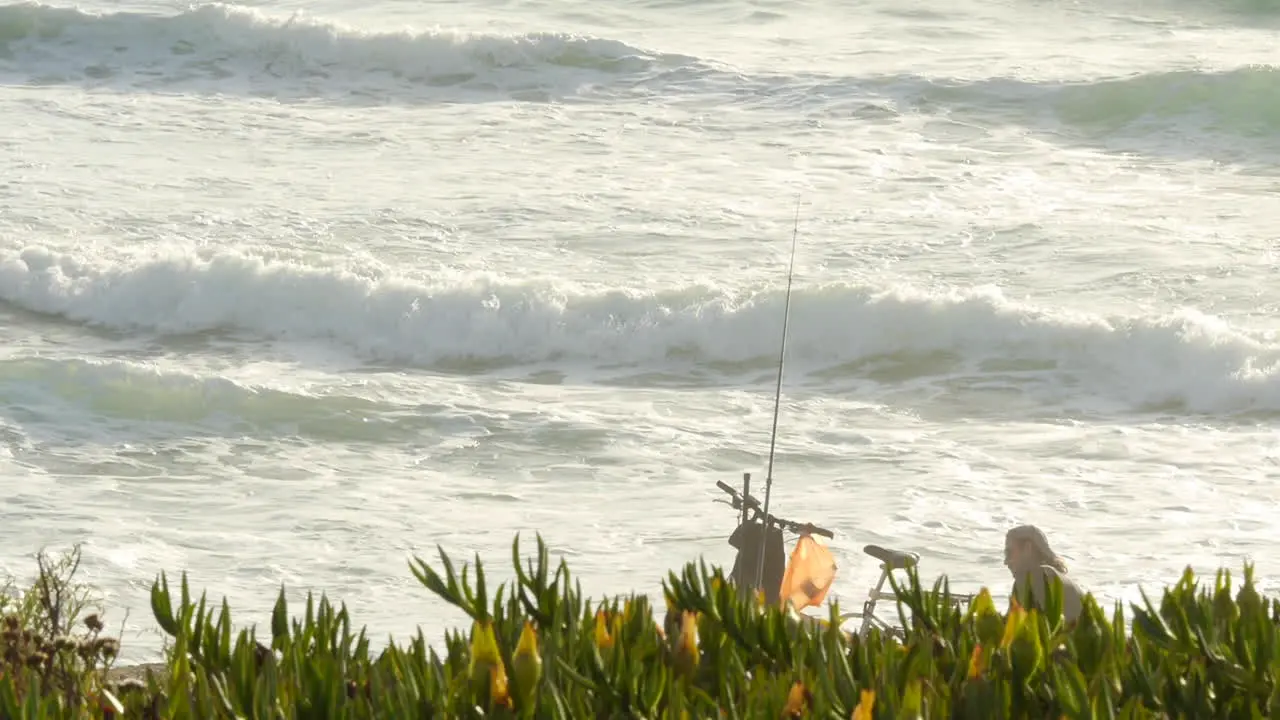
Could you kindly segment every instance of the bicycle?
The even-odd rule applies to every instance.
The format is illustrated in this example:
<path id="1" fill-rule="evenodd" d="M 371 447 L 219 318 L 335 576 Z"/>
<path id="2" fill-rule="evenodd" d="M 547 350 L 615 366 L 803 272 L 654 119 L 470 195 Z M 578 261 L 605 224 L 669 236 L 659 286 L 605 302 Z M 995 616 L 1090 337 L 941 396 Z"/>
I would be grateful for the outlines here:
<path id="1" fill-rule="evenodd" d="M 777 605 L 786 561 L 782 530 L 788 530 L 797 535 L 808 534 L 834 539 L 834 532 L 810 523 L 800 523 L 779 517 L 771 513 L 765 519 L 762 503 L 750 493 L 751 473 L 744 473 L 741 493 L 721 480 L 716 485 L 730 496 L 729 500 L 718 499 L 713 501 L 727 504 L 740 512 L 740 521 L 728 541 L 737 550 L 731 580 L 745 592 L 764 590 L 767 602 Z M 865 638 L 873 627 L 885 634 L 904 640 L 904 631 L 875 613 L 880 600 L 898 601 L 897 595 L 893 591 L 884 589 L 892 573 L 907 570 L 918 565 L 920 554 L 867 544 L 862 551 L 879 562 L 881 571 L 878 580 L 869 592 L 859 611 L 841 613 L 838 617 L 842 627 L 847 620 L 859 620 L 858 635 Z M 973 595 L 951 594 L 952 604 L 962 608 L 972 600 Z M 765 553 L 764 573 L 760 583 L 755 583 L 760 551 Z M 821 623 L 821 618 L 799 614 L 806 619 Z"/>

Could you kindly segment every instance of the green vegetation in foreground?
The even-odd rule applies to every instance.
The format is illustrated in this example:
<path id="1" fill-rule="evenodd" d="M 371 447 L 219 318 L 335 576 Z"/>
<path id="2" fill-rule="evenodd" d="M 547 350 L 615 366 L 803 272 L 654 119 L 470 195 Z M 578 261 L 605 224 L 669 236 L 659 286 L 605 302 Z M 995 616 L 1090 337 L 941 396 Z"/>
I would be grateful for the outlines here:
<path id="1" fill-rule="evenodd" d="M 1243 586 L 1233 594 L 1229 575 L 1220 572 L 1212 586 L 1201 587 L 1190 571 L 1158 601 L 1131 606 L 1132 628 L 1118 604 L 1110 620 L 1090 596 L 1076 625 L 1063 625 L 1060 595 L 1051 591 L 1045 608 L 1024 609 L 1015 602 L 1001 614 L 985 589 L 965 608 L 953 607 L 944 579 L 926 591 L 912 571 L 905 586 L 895 586 L 907 639 L 900 643 L 874 632 L 866 639 L 802 620 L 738 594 L 719 570 L 692 563 L 663 582 L 667 609 L 664 633 L 644 595 L 597 602 L 584 598 L 563 561 L 552 571 L 541 537 L 536 558 L 522 568 L 518 537 L 511 551 L 517 576 L 512 585 L 489 589 L 478 557 L 472 581 L 465 565 L 460 576 L 441 549 L 442 575 L 416 558 L 410 568 L 422 584 L 473 619 L 469 634 L 447 632 L 442 654 L 429 647 L 422 634 L 374 653 L 363 631 L 352 631 L 346 608 L 309 597 L 302 617 L 290 617 L 282 589 L 272 614 L 269 647 L 258 642 L 253 629 L 233 633 L 230 609 L 191 598 L 185 575 L 176 598 L 163 573 L 151 589 L 154 616 L 170 638 L 165 669 L 142 681 L 106 685 L 104 671 L 119 650 L 95 613 L 75 623 L 92 598 L 72 582 L 78 551 L 56 564 L 41 558 L 40 575 L 29 590 L 0 592 L 3 634 L 0 638 L 0 717 L 7 718 L 785 718 L 1144 718 L 1149 717 L 1256 718 L 1280 715 L 1280 606 L 1255 591 L 1252 568 L 1245 565 Z"/>

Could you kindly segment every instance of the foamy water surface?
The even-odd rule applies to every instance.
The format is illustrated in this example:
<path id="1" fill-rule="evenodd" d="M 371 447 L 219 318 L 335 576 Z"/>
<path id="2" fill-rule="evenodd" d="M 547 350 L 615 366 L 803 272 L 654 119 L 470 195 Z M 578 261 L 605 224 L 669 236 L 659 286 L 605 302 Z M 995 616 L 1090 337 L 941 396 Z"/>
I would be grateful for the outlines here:
<path id="1" fill-rule="evenodd" d="M 926 574 L 948 573 L 957 588 L 1008 590 L 1001 557 L 1004 530 L 1025 521 L 1041 525 L 1082 584 L 1109 602 L 1174 581 L 1187 564 L 1203 573 L 1256 561 L 1263 585 L 1280 590 L 1271 561 L 1280 472 L 1280 341 L 1276 191 L 1280 174 L 1280 72 L 1273 65 L 1280 7 L 1266 2 L 793 2 L 487 3 L 326 2 L 183 5 L 175 2 L 0 5 L 0 492 L 0 571 L 27 574 L 36 549 L 85 543 L 85 574 L 108 593 L 114 622 L 128 616 L 126 658 L 149 660 L 160 650 L 146 592 L 161 569 L 230 599 L 240 621 L 263 622 L 279 586 L 342 598 L 375 635 L 439 634 L 462 620 L 413 581 L 407 558 L 479 554 L 502 576 L 514 534 L 541 532 L 594 594 L 657 590 L 665 572 L 699 556 L 728 565 L 733 512 L 713 504 L 716 480 L 764 479 L 794 203 L 801 219 L 772 507 L 783 516 L 835 529 L 843 603 L 859 602 L 877 568 L 859 549 L 869 542 L 921 552 Z"/>

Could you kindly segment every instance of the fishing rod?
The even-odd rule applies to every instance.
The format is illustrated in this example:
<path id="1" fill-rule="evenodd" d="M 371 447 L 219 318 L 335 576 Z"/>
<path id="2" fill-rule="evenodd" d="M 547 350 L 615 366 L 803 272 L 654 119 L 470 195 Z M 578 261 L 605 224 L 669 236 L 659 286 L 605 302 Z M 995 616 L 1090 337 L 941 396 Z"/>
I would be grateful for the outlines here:
<path id="1" fill-rule="evenodd" d="M 780 399 L 785 359 L 789 314 L 798 232 L 798 222 L 801 197 L 797 197 L 786 292 L 785 296 L 781 343 L 775 394 L 775 400 L 766 478 L 766 487 L 764 497 L 761 544 L 757 570 L 755 577 L 755 587 L 759 588 L 763 581 L 763 573 L 765 562 L 764 544 L 767 540 L 770 523 L 769 508 L 773 478 L 772 474 L 773 470 L 776 446 L 778 421 L 780 410 Z"/>

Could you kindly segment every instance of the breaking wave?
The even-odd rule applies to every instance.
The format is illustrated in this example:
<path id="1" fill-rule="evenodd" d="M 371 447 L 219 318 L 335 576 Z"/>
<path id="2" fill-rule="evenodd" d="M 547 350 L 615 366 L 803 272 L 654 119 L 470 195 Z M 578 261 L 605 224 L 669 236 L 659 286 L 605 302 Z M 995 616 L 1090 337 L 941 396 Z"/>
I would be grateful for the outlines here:
<path id="1" fill-rule="evenodd" d="M 73 81 L 108 82 L 122 80 L 134 87 L 163 87 L 177 83 L 231 85 L 238 81 L 283 80 L 304 83 L 320 80 L 354 90 L 381 81 L 392 86 L 463 87 L 487 92 L 536 87 L 572 89 L 579 83 L 686 62 L 689 58 L 653 53 L 613 40 L 554 32 L 514 35 L 480 34 L 438 29 L 420 32 L 371 32 L 297 14 L 282 19 L 251 8 L 219 3 L 201 5 L 171 17 L 129 11 L 99 14 L 32 3 L 0 6 L 0 71 L 24 72 L 37 82 Z"/>
<path id="2" fill-rule="evenodd" d="M 0 254 L 0 300 L 22 309 L 96 327 L 152 334 L 227 333 L 274 341 L 334 344 L 368 361 L 423 367 L 509 367 L 550 363 L 585 368 L 755 364 L 775 362 L 784 298 L 781 289 L 732 290 L 706 285 L 657 291 L 587 287 L 552 281 L 518 281 L 488 276 L 450 276 L 427 280 L 262 260 L 238 254 L 160 257 L 109 264 L 38 248 Z M 980 373 L 993 360 L 1008 368 L 1019 363 L 1035 372 L 1070 376 L 1074 383 L 1141 404 L 1174 404 L 1200 411 L 1280 411 L 1280 346 L 1271 335 L 1234 328 L 1223 320 L 1188 310 L 1160 316 L 1091 315 L 1014 302 L 990 286 L 932 293 L 912 288 L 832 284 L 797 289 L 793 297 L 788 362 L 802 371 L 828 370 L 876 359 L 950 355 L 961 368 Z"/>
<path id="3" fill-rule="evenodd" d="M 760 73 L 740 73 L 711 59 L 648 50 L 610 39 L 558 32 L 506 35 L 445 30 L 374 32 L 300 14 L 277 18 L 253 8 L 220 3 L 201 5 L 172 16 L 127 12 L 98 14 L 31 3 L 0 6 L 0 71 L 34 83 L 72 82 L 150 91 L 242 92 L 277 97 L 323 97 L 343 101 L 368 102 L 370 97 L 415 101 L 505 98 L 538 102 L 599 92 L 728 97 L 753 105 L 803 106 L 819 116 L 857 114 L 864 105 L 883 109 L 932 113 L 940 108 L 1037 124 L 1047 119 L 1083 130 L 1108 133 L 1134 125 L 1176 126 L 1191 121 L 1204 130 L 1267 137 L 1280 127 L 1280 69 L 1255 64 L 1229 69 L 1183 70 L 1064 82 L 995 77 L 967 80 L 906 75 L 883 76 L 784 70 Z"/>

